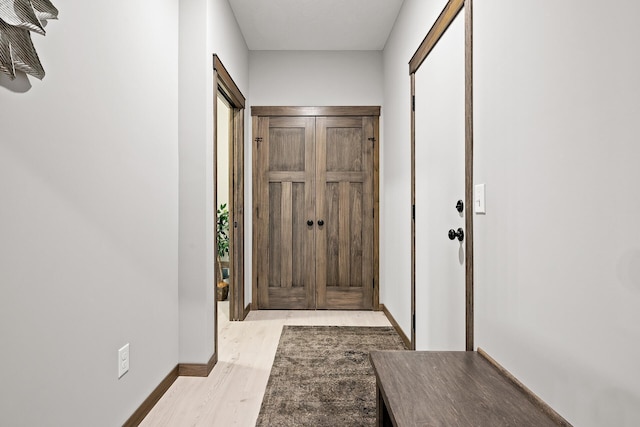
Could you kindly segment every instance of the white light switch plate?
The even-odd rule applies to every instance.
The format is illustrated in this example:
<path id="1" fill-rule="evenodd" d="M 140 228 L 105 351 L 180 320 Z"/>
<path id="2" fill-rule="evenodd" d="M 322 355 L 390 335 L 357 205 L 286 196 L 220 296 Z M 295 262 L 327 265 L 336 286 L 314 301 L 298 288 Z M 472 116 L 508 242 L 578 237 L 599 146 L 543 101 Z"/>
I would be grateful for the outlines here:
<path id="1" fill-rule="evenodd" d="M 474 209 L 476 214 L 486 214 L 485 197 L 485 184 L 479 184 L 475 185 L 474 192 Z"/>
<path id="2" fill-rule="evenodd" d="M 128 343 L 118 350 L 118 378 L 121 378 L 129 369 L 129 343 Z"/>

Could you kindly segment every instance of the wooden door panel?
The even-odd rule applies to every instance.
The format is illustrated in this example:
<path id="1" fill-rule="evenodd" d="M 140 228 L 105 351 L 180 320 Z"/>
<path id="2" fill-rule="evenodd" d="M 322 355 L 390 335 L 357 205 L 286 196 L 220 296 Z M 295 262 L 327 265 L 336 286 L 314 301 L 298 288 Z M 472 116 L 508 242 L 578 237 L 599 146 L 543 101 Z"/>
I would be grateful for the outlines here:
<path id="1" fill-rule="evenodd" d="M 274 128 L 273 119 L 269 130 L 269 171 L 305 171 L 305 128 L 288 128 L 282 127 Z"/>
<path id="2" fill-rule="evenodd" d="M 363 250 L 363 231 L 362 211 L 363 198 L 362 183 L 336 182 L 329 182 L 326 186 L 326 212 L 325 216 L 326 252 L 326 287 L 358 287 L 363 286 L 362 266 Z"/>
<path id="3" fill-rule="evenodd" d="M 269 306 L 261 306 L 262 309 L 285 309 L 289 310 L 312 309 L 316 307 L 307 307 L 307 299 L 308 301 L 307 291 L 303 288 L 277 288 L 273 287 L 268 290 Z"/>
<path id="4" fill-rule="evenodd" d="M 268 243 L 267 247 L 268 253 L 268 287 L 280 287 L 281 282 L 282 262 L 282 243 L 281 239 L 282 233 L 282 183 L 269 183 L 268 190 L 269 203 L 268 228 Z"/>
<path id="5" fill-rule="evenodd" d="M 374 139 L 377 135 L 377 117 L 255 117 L 253 134 L 257 136 L 254 164 L 256 175 L 254 183 L 254 245 L 255 291 L 259 308 L 284 309 L 369 309 L 373 308 L 374 258 L 374 181 L 377 171 L 374 161 Z"/>
<path id="6" fill-rule="evenodd" d="M 359 128 L 327 128 L 326 151 L 327 160 L 326 167 L 326 172 L 359 172 L 363 170 L 362 165 L 362 124 L 360 118 L 359 123 L 352 123 L 361 127 Z"/>
<path id="7" fill-rule="evenodd" d="M 325 186 L 325 205 L 324 214 L 319 214 L 319 217 L 327 218 L 324 228 L 324 238 L 317 240 L 324 242 L 324 251 L 318 250 L 318 258 L 324 256 L 324 268 L 318 267 L 318 274 L 323 273 L 323 276 L 318 276 L 318 283 L 325 283 L 325 286 L 338 286 L 340 281 L 339 274 L 339 257 L 340 231 L 339 222 L 333 218 L 339 218 L 339 184 L 334 182 L 328 182 Z"/>
<path id="8" fill-rule="evenodd" d="M 309 259 L 303 255 L 308 247 L 312 246 L 307 241 L 309 237 L 309 228 L 306 223 L 305 196 L 305 183 L 283 182 L 281 183 L 269 183 L 269 204 L 270 208 L 269 217 L 269 286 L 285 288 L 298 287 L 305 287 L 309 285 L 309 276 L 305 274 L 309 266 Z"/>
<path id="9" fill-rule="evenodd" d="M 315 308 L 315 271 L 309 260 L 314 260 L 314 230 L 305 223 L 314 217 L 314 189 L 315 157 L 314 148 L 315 118 L 258 118 L 259 133 L 269 136 L 258 142 L 257 154 L 265 157 L 257 162 L 259 178 L 263 183 L 257 185 L 255 200 L 259 201 L 256 210 L 257 236 L 255 257 L 259 257 L 257 277 L 259 308 L 292 309 Z"/>
<path id="10" fill-rule="evenodd" d="M 362 183 L 349 183 L 344 186 L 345 201 L 348 205 L 348 210 L 350 213 L 349 221 L 345 226 L 345 230 L 346 238 L 343 247 L 347 248 L 344 255 L 346 265 L 358 267 L 363 265 L 363 235 L 365 231 L 363 228 L 363 200 L 364 196 Z M 356 285 L 365 286 L 362 268 L 347 268 L 344 275 L 350 287 Z"/>
<path id="11" fill-rule="evenodd" d="M 326 224 L 317 230 L 317 242 L 316 283 L 318 299 L 318 308 L 363 309 L 372 307 L 373 268 L 373 180 L 372 176 L 373 154 L 373 134 L 367 135 L 366 122 L 371 119 L 359 117 L 355 118 L 318 118 L 316 122 L 317 137 L 316 160 L 317 179 L 316 202 L 317 216 Z"/>
<path id="12" fill-rule="evenodd" d="M 308 249 L 314 249 L 312 242 L 306 242 L 312 235 L 313 228 L 307 226 L 306 222 L 308 218 L 305 207 L 306 198 L 305 184 L 301 183 L 293 183 L 292 188 L 292 245 L 292 264 L 291 269 L 292 287 L 305 287 L 310 285 L 310 281 L 315 280 L 307 272 L 309 268 L 314 268 L 311 262 L 313 255 L 309 253 L 304 253 Z"/>
<path id="13" fill-rule="evenodd" d="M 326 309 L 349 310 L 370 308 L 371 304 L 367 304 L 365 300 L 365 295 L 360 288 L 344 288 L 338 287 L 334 288 L 330 288 L 326 295 Z"/>
<path id="14" fill-rule="evenodd" d="M 298 259 L 293 257 L 295 247 L 304 246 L 304 241 L 300 241 L 300 237 L 297 233 L 298 242 L 294 238 L 294 205 L 298 204 L 295 199 L 292 182 L 273 183 L 272 181 L 269 185 L 269 227 L 267 296 L 268 300 L 268 308 L 293 309 L 307 307 L 307 286 L 310 284 L 303 281 L 296 283 L 295 290 L 293 277 L 294 267 Z"/>

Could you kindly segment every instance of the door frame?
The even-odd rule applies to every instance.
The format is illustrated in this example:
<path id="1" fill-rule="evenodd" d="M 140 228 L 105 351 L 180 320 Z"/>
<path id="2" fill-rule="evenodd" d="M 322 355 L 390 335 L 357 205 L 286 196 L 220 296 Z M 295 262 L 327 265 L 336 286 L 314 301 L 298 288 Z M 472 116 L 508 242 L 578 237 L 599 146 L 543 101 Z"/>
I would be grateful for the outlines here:
<path id="1" fill-rule="evenodd" d="M 213 135 L 214 171 L 213 175 L 214 195 L 214 200 L 217 205 L 217 158 L 218 148 L 217 131 L 218 127 L 217 108 L 217 97 L 220 93 L 231 107 L 231 121 L 230 125 L 231 133 L 229 152 L 229 203 L 230 257 L 229 316 L 229 320 L 244 320 L 248 312 L 244 304 L 244 139 L 244 120 L 245 98 L 222 63 L 218 55 L 213 54 L 214 80 L 214 99 L 213 116 L 214 130 Z M 214 232 L 217 225 L 217 206 L 213 207 Z M 217 255 L 217 232 L 214 233 L 214 251 Z M 217 348 L 217 301 L 215 312 L 216 320 L 216 350 Z M 219 268 L 214 258 L 214 268 Z M 213 277 L 218 277 L 216 270 Z"/>
<path id="2" fill-rule="evenodd" d="M 373 171 L 373 214 L 374 218 L 373 223 L 374 232 L 373 241 L 374 248 L 373 259 L 373 295 L 372 308 L 375 312 L 380 310 L 379 297 L 379 175 L 379 119 L 381 106 L 251 106 L 251 113 L 253 124 L 252 131 L 257 129 L 258 117 L 287 116 L 308 117 L 312 116 L 333 117 L 364 116 L 371 116 L 375 118 L 374 128 Z M 252 308 L 258 309 L 258 300 L 257 277 L 258 271 L 257 258 L 254 252 L 253 258 L 252 279 Z M 252 169 L 253 189 L 253 219 L 256 214 L 255 193 L 257 176 L 256 171 L 256 154 L 258 137 L 253 136 L 252 143 L 253 165 Z M 256 224 L 253 220 L 253 234 L 256 235 Z"/>
<path id="3" fill-rule="evenodd" d="M 464 8 L 465 14 L 465 345 L 466 351 L 474 351 L 474 263 L 473 240 L 473 101 L 473 43 L 472 0 L 449 0 L 448 2 L 409 62 L 409 70 L 411 86 L 410 108 L 411 114 L 411 265 L 411 349 L 415 350 L 416 346 L 416 252 L 415 212 L 416 194 L 416 185 L 415 126 L 416 122 L 415 111 L 415 80 L 417 71 L 454 20 Z"/>

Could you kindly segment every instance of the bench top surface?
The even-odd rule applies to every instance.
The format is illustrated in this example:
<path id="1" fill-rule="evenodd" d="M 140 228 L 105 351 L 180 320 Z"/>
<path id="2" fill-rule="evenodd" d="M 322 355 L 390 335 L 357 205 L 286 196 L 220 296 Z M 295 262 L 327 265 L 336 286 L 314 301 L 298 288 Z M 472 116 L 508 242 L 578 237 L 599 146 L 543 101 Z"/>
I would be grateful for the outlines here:
<path id="1" fill-rule="evenodd" d="M 395 351 L 371 352 L 370 357 L 379 388 L 390 416 L 396 426 L 549 426 L 558 425 L 538 407 L 531 402 L 527 396 L 476 352 L 452 351 L 437 352 Z"/>

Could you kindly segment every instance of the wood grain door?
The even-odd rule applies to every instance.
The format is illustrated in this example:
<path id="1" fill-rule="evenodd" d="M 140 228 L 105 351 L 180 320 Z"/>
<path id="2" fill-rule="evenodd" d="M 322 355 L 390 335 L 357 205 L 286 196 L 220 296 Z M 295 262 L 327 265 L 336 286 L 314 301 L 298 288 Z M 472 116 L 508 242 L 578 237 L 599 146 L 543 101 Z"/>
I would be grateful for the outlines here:
<path id="1" fill-rule="evenodd" d="M 372 295 L 374 282 L 373 269 L 373 218 L 374 214 L 373 193 L 373 170 L 374 119 L 370 117 L 318 117 L 316 121 L 316 168 L 317 172 L 316 201 L 317 228 L 316 233 L 316 268 L 317 308 L 327 309 L 372 309 Z"/>
<path id="2" fill-rule="evenodd" d="M 254 218 L 256 234 L 254 257 L 257 257 L 258 304 L 261 309 L 303 309 L 316 307 L 314 239 L 315 227 L 315 117 L 259 117 L 256 147 L 256 176 L 255 200 L 257 204 Z"/>
<path id="3" fill-rule="evenodd" d="M 374 253 L 376 239 L 374 193 L 375 172 L 374 149 L 378 118 L 373 116 L 319 117 L 311 116 L 303 117 L 255 116 L 254 121 L 255 148 L 254 155 L 254 278 L 258 309 L 373 309 L 376 258 Z"/>

